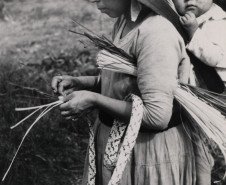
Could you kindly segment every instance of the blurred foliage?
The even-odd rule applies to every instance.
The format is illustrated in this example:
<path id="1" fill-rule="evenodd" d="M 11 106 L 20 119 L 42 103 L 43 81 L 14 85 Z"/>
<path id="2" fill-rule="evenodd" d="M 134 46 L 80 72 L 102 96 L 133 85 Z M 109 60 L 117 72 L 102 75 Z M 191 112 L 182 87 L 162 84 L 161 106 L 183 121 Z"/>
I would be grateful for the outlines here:
<path id="1" fill-rule="evenodd" d="M 82 38 L 78 35 L 68 32 L 69 27 L 78 30 L 70 21 L 71 17 L 97 32 L 109 34 L 112 26 L 104 17 L 100 19 L 100 14 L 98 10 L 92 7 L 95 6 L 87 1 L 75 0 L 55 0 L 5 0 L 3 12 L 4 14 L 4 21 L 0 21 L 0 41 L 1 48 L 0 53 L 0 167 L 0 178 L 2 178 L 8 167 L 24 134 L 32 122 L 38 114 L 34 115 L 28 120 L 21 125 L 10 131 L 10 127 L 28 115 L 31 111 L 19 112 L 15 112 L 15 107 L 27 107 L 45 104 L 56 100 L 57 96 L 53 94 L 50 85 L 52 77 L 57 74 L 66 74 L 75 76 L 84 75 L 95 75 L 98 73 L 94 58 L 96 52 L 96 48 L 86 44 L 86 39 Z M 55 108 L 42 118 L 33 128 L 25 139 L 8 175 L 2 185 L 79 185 L 81 182 L 84 163 L 88 141 L 88 130 L 87 119 L 94 121 L 96 115 L 95 111 L 81 117 L 76 121 L 66 120 L 61 116 L 58 108 Z M 41 92 L 47 93 L 52 96 L 46 96 Z"/>
<path id="2" fill-rule="evenodd" d="M 88 140 L 88 132 L 87 119 L 94 121 L 95 116 L 95 112 L 91 113 L 84 117 L 80 117 L 77 121 L 74 122 L 63 119 L 60 114 L 59 110 L 55 108 L 38 122 L 30 132 L 25 140 L 7 177 L 3 184 L 10 185 L 44 185 L 76 185 L 80 183 L 81 179 Z M 52 77 L 55 71 L 59 72 L 59 65 L 57 61 L 61 59 L 60 68 L 60 72 L 69 74 L 75 72 L 70 69 L 78 69 L 80 75 L 94 75 L 96 72 L 95 68 L 84 70 L 85 64 L 93 65 L 93 60 L 89 59 L 84 60 L 79 57 L 85 53 L 86 55 L 90 52 L 84 52 L 77 56 L 67 55 L 64 52 L 64 57 L 61 55 L 51 59 L 53 65 L 47 66 L 45 63 L 48 58 L 44 58 L 41 66 L 33 65 L 16 65 L 9 61 L 0 62 L 0 126 L 0 176 L 2 177 L 8 167 L 17 148 L 24 134 L 29 126 L 37 115 L 27 121 L 22 125 L 11 130 L 9 128 L 27 115 L 30 111 L 20 112 L 15 112 L 15 107 L 26 107 L 40 105 L 55 101 L 58 97 L 52 93 L 49 85 Z M 76 67 L 72 68 L 66 61 L 76 59 Z M 39 92 L 44 92 L 50 94 L 53 98 L 45 95 Z M 83 68 L 82 71 L 79 67 Z M 55 61 L 57 64 L 55 67 Z"/>

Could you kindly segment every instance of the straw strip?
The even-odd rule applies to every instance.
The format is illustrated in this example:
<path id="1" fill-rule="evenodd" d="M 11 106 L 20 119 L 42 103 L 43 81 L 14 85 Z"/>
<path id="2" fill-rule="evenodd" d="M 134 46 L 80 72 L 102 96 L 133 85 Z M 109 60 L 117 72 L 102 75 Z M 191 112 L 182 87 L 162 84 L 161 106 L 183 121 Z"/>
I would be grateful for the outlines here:
<path id="1" fill-rule="evenodd" d="M 22 145 L 24 140 L 30 131 L 37 122 L 46 114 L 51 110 L 56 107 L 63 103 L 63 102 L 59 100 L 59 101 L 51 103 L 45 108 L 42 112 L 31 125 L 26 132 L 20 143 L 16 152 L 7 170 L 2 179 L 2 181 L 4 181 L 7 175 L 10 170 L 15 159 Z"/>
<path id="2" fill-rule="evenodd" d="M 43 107 L 39 108 L 34 111 L 23 119 L 14 125 L 9 128 L 13 129 L 18 126 L 30 117 L 37 112 L 42 109 L 42 108 Z"/>
<path id="3" fill-rule="evenodd" d="M 14 110 L 19 111 L 24 111 L 29 110 L 42 108 L 47 107 L 51 105 L 53 105 L 57 103 L 58 103 L 62 102 L 59 100 L 48 104 L 37 106 L 31 107 L 21 108 L 17 108 Z"/>

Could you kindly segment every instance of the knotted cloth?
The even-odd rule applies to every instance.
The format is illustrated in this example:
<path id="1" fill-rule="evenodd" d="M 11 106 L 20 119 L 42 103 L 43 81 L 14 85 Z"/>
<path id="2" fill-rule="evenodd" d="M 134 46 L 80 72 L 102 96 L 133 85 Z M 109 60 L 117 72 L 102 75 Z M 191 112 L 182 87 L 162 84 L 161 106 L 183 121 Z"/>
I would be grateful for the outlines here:
<path id="1" fill-rule="evenodd" d="M 115 185 L 119 184 L 121 177 L 122 179 L 123 172 L 129 159 L 132 150 L 136 142 L 137 137 L 139 132 L 142 120 L 143 112 L 143 103 L 140 97 L 133 94 L 131 94 L 124 100 L 128 101 L 132 101 L 132 111 L 130 121 L 128 125 L 124 123 L 114 119 L 113 125 L 111 129 L 104 156 L 104 165 L 108 168 L 114 168 L 113 174 L 108 184 L 109 185 Z M 93 128 L 90 121 L 88 122 L 89 126 L 89 137 L 90 135 L 89 142 L 89 164 L 88 181 L 87 185 L 95 185 L 96 169 L 95 158 L 95 154 L 94 133 Z M 122 135 L 125 135 L 123 141 L 121 142 Z M 122 142 L 120 149 L 119 148 L 120 143 Z"/>

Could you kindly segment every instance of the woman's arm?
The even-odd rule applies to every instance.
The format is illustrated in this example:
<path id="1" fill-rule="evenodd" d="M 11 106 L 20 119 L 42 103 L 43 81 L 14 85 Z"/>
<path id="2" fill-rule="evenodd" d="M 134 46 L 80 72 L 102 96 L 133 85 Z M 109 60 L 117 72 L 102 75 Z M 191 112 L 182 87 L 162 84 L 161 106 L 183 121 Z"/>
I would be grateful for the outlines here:
<path id="1" fill-rule="evenodd" d="M 95 87 L 97 87 L 100 82 L 99 77 L 97 76 L 84 76 L 76 77 L 64 75 L 62 76 L 56 76 L 53 78 L 51 86 L 55 93 L 58 93 L 62 95 L 66 95 L 76 90 L 94 90 L 95 92 Z"/>
<path id="2" fill-rule="evenodd" d="M 150 129 L 163 130 L 168 127 L 168 124 L 172 114 L 174 94 L 174 90 L 177 88 L 178 66 L 182 58 L 182 47 L 185 51 L 182 38 L 178 36 L 178 34 L 173 26 L 166 20 L 161 17 L 157 16 L 157 18 L 153 18 L 148 24 L 143 25 L 140 31 L 136 45 L 137 49 L 138 63 L 138 74 L 137 78 L 139 87 L 144 105 L 143 126 Z M 128 123 L 130 119 L 132 106 L 131 103 L 106 97 L 102 95 L 87 91 L 77 91 L 64 98 L 65 103 L 61 105 L 62 115 L 70 118 L 76 113 L 78 113 L 88 108 L 97 108 L 108 113 L 117 119 Z M 152 28 L 151 25 L 155 25 Z"/>
<path id="3" fill-rule="evenodd" d="M 144 105 L 143 126 L 151 129 L 162 130 L 168 127 L 168 124 L 172 114 L 174 91 L 177 88 L 178 66 L 181 60 L 182 51 L 181 47 L 185 49 L 182 38 L 180 37 L 181 41 L 179 41 L 179 37 L 174 27 L 166 20 L 159 16 L 155 18 L 143 26 L 139 33 L 138 40 L 136 44 L 138 60 L 138 86 L 141 93 Z M 63 116 L 70 118 L 74 115 L 88 108 L 97 108 L 108 113 L 117 119 L 128 123 L 131 115 L 132 103 L 114 99 L 99 94 L 87 91 L 76 91 L 64 98 L 65 103 L 60 106 Z"/>
<path id="4" fill-rule="evenodd" d="M 97 108 L 101 110 L 103 110 L 107 113 L 108 113 L 115 118 L 126 123 L 128 123 L 130 119 L 132 106 L 132 103 L 130 102 L 123 101 L 110 98 L 97 93 L 95 93 L 88 91 L 76 91 L 63 98 L 63 100 L 65 103 L 60 106 L 61 112 L 62 110 L 62 115 L 68 118 L 69 119 L 73 117 L 75 115 L 89 108 Z"/>
<path id="5" fill-rule="evenodd" d="M 178 82 L 178 66 L 185 56 L 185 46 L 182 39 L 177 32 L 171 23 L 170 23 L 165 19 L 159 16 L 154 17 L 149 19 L 146 23 L 141 26 L 138 39 L 136 45 L 137 45 L 138 67 L 138 74 L 137 78 L 139 87 L 144 105 L 143 122 L 142 124 L 145 128 L 157 130 L 162 130 L 167 128 L 172 114 L 174 94 L 175 89 L 177 88 Z M 189 67 L 187 70 L 189 71 Z"/>

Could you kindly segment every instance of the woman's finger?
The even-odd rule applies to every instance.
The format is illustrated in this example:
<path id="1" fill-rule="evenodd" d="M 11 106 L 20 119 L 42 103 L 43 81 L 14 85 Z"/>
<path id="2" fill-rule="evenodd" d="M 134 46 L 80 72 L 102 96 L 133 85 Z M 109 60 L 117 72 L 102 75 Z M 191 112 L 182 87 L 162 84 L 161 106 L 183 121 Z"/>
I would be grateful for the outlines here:
<path id="1" fill-rule="evenodd" d="M 61 111 L 66 111 L 70 109 L 70 107 L 69 102 L 64 102 L 66 103 L 61 104 L 59 107 Z"/>
<path id="2" fill-rule="evenodd" d="M 57 93 L 58 85 L 62 80 L 62 76 L 57 76 L 53 77 L 53 79 L 51 83 L 51 86 L 54 92 Z"/>
<path id="3" fill-rule="evenodd" d="M 66 102 L 67 102 L 76 97 L 76 92 L 75 91 L 73 92 L 72 90 L 72 93 L 70 93 L 64 96 L 63 101 Z"/>
<path id="4" fill-rule="evenodd" d="M 61 115 L 64 117 L 67 117 L 72 116 L 71 112 L 69 111 L 61 111 Z"/>
<path id="5" fill-rule="evenodd" d="M 66 96 L 72 93 L 73 92 L 73 88 L 69 89 L 68 89 L 64 91 L 64 95 Z"/>
<path id="6" fill-rule="evenodd" d="M 62 83 L 59 83 L 58 88 L 58 93 L 62 95 L 65 95 L 64 91 L 65 89 L 65 85 L 62 81 Z"/>
<path id="7" fill-rule="evenodd" d="M 189 77 L 190 73 L 190 64 L 189 60 L 183 60 L 180 64 L 178 68 L 178 78 L 180 83 L 186 83 L 187 85 Z"/>
<path id="8" fill-rule="evenodd" d="M 74 121 L 78 120 L 78 117 L 76 116 L 69 116 L 64 118 L 67 120 L 71 120 Z"/>
<path id="9" fill-rule="evenodd" d="M 73 118 L 73 116 L 68 116 L 64 118 L 67 120 L 72 120 Z"/>

